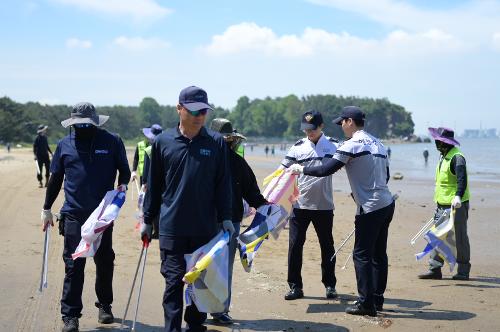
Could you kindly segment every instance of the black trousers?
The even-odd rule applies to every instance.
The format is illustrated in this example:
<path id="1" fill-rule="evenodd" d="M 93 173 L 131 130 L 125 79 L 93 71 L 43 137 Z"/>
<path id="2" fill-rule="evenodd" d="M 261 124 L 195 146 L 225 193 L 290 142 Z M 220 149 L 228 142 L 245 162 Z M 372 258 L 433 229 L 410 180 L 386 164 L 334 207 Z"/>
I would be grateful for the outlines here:
<path id="1" fill-rule="evenodd" d="M 303 247 L 306 239 L 306 235 L 309 224 L 312 222 L 314 227 L 320 244 L 321 254 L 322 283 L 326 286 L 336 287 L 335 266 L 336 260 L 330 261 L 335 251 L 332 232 L 333 226 L 333 210 L 316 210 L 294 209 L 292 218 L 290 220 L 289 240 L 288 263 L 288 275 L 287 280 L 291 289 L 303 289 L 303 284 L 301 274 L 302 263 L 303 259 Z"/>
<path id="2" fill-rule="evenodd" d="M 184 291 L 184 283 L 182 279 L 186 272 L 186 263 L 184 259 L 184 254 L 189 254 L 210 241 L 212 237 L 182 237 L 178 237 L 166 239 L 162 237 L 161 242 L 164 246 L 160 248 L 161 260 L 161 273 L 165 279 L 165 289 L 163 299 L 163 304 L 165 324 L 165 331 L 170 332 L 181 332 Z M 184 319 L 187 324 L 186 331 L 205 331 L 206 327 L 202 325 L 207 318 L 207 314 L 199 312 L 194 303 L 185 309 Z"/>
<path id="3" fill-rule="evenodd" d="M 389 225 L 392 220 L 395 206 L 393 201 L 389 206 L 366 214 L 357 215 L 355 219 L 355 242 L 353 255 L 353 259 L 355 267 L 359 300 L 365 307 L 371 307 L 375 305 L 382 305 L 384 301 L 384 293 L 387 285 L 388 269 L 388 259 L 386 251 Z"/>
<path id="4" fill-rule="evenodd" d="M 467 226 L 469 206 L 469 201 L 467 201 L 462 203 L 460 208 L 456 209 L 455 214 L 454 224 L 457 255 L 456 259 L 458 266 L 457 273 L 463 275 L 469 275 L 471 267 L 470 260 L 470 245 L 467 230 Z M 444 260 L 436 250 L 432 250 L 429 262 L 430 266 L 430 270 L 440 269 L 444 265 Z M 452 208 L 449 206 L 438 206 L 434 217 L 437 221 L 445 210 Z"/>
<path id="5" fill-rule="evenodd" d="M 43 165 L 45 168 L 45 177 L 47 182 L 50 174 L 50 159 L 48 158 L 41 158 L 37 157 L 37 160 L 38 168 L 40 171 L 40 173 L 37 173 L 37 179 L 40 183 L 42 181 Z"/>
<path id="6" fill-rule="evenodd" d="M 87 218 L 77 219 L 68 215 L 64 215 L 64 245 L 63 258 L 65 265 L 65 275 L 61 303 L 61 313 L 63 316 L 76 317 L 81 317 L 81 312 L 83 308 L 82 299 L 82 294 L 84 282 L 84 271 L 86 262 L 86 258 L 78 258 L 74 261 L 71 256 L 77 247 L 81 239 L 81 227 Z M 100 246 L 94 257 L 94 261 L 96 265 L 96 271 L 95 290 L 97 297 L 99 303 L 109 305 L 113 302 L 113 295 L 112 284 L 115 254 L 112 248 L 112 237 L 113 225 L 104 231 L 102 237 Z"/>

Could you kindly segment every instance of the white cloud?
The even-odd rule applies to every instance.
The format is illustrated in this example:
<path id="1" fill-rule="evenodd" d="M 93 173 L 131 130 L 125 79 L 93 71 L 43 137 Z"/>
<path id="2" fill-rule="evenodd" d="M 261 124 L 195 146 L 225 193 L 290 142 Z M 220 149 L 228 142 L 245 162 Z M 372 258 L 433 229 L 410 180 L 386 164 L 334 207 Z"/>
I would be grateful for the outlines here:
<path id="1" fill-rule="evenodd" d="M 214 55 L 238 53 L 248 51 L 252 51 L 263 52 L 269 55 L 278 54 L 292 56 L 310 55 L 312 51 L 308 46 L 301 42 L 297 36 L 291 35 L 286 35 L 282 37 L 278 37 L 270 28 L 257 26 L 257 24 L 244 22 L 239 24 L 228 27 L 222 35 L 217 35 L 213 36 L 211 44 L 204 49 L 209 53 Z"/>
<path id="2" fill-rule="evenodd" d="M 444 10 L 432 9 L 422 9 L 402 0 L 308 0 L 309 2 L 320 5 L 332 7 L 337 9 L 354 13 L 390 27 L 394 27 L 415 32 L 420 32 L 435 29 L 447 31 L 460 38 L 465 40 L 474 45 L 488 42 L 492 32 L 500 30 L 500 1 L 474 1 L 458 4 L 453 8 Z"/>
<path id="3" fill-rule="evenodd" d="M 335 54 L 364 54 L 369 51 L 371 55 L 422 54 L 453 51 L 462 49 L 462 43 L 453 36 L 443 31 L 436 29 L 431 29 L 422 33 L 411 33 L 401 30 L 392 31 L 385 39 L 364 39 L 345 32 L 339 34 L 333 33 L 320 29 L 306 28 L 301 35 L 289 35 L 277 36 L 271 28 L 261 27 L 254 23 L 245 22 L 228 27 L 223 34 L 213 36 L 211 44 L 202 48 L 207 53 L 213 55 L 221 55 L 254 52 L 271 56 L 296 57 L 303 57 L 326 53 Z"/>
<path id="4" fill-rule="evenodd" d="M 71 49 L 75 48 L 82 49 L 88 49 L 92 47 L 92 42 L 87 40 L 83 40 L 76 38 L 70 38 L 66 40 L 66 47 Z"/>
<path id="5" fill-rule="evenodd" d="M 492 40 L 493 48 L 498 51 L 500 51 L 500 32 L 497 32 L 493 34 Z"/>
<path id="6" fill-rule="evenodd" d="M 162 6 L 155 0 L 51 0 L 58 3 L 76 7 L 83 10 L 114 16 L 123 16 L 130 17 L 135 21 L 142 22 L 147 21 L 149 22 L 161 19 L 172 12 L 172 10 Z"/>
<path id="7" fill-rule="evenodd" d="M 166 48 L 170 46 L 170 44 L 162 39 L 156 38 L 129 37 L 121 36 L 113 40 L 113 45 L 129 50 L 134 51 L 142 51 L 146 50 Z"/>

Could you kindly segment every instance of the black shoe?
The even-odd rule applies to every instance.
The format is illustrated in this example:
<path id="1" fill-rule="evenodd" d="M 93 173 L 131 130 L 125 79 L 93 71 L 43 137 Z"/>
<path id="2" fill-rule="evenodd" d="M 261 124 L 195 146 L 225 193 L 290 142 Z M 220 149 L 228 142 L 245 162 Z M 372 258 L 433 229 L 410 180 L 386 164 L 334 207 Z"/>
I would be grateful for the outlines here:
<path id="1" fill-rule="evenodd" d="M 40 180 L 39 184 L 39 188 L 43 188 L 43 184 Z"/>
<path id="2" fill-rule="evenodd" d="M 468 275 L 458 273 L 456 274 L 451 278 L 454 280 L 462 280 L 464 281 L 469 280 L 469 275 L 467 274 Z"/>
<path id="3" fill-rule="evenodd" d="M 354 304 L 346 308 L 345 312 L 348 314 L 355 315 L 363 315 L 361 316 L 367 315 L 373 317 L 377 316 L 377 312 L 374 305 L 370 308 L 368 308 L 361 304 L 360 302 L 356 301 Z"/>
<path id="4" fill-rule="evenodd" d="M 229 325 L 233 324 L 233 320 L 229 315 L 228 313 L 223 313 L 219 314 L 212 314 L 212 319 L 215 323 L 225 325 Z"/>
<path id="5" fill-rule="evenodd" d="M 77 317 L 72 317 L 64 316 L 62 318 L 64 325 L 62 329 L 62 332 L 78 332 L 79 330 L 79 322 Z"/>
<path id="6" fill-rule="evenodd" d="M 335 288 L 331 286 L 327 286 L 326 289 L 326 298 L 329 299 L 333 299 L 338 297 L 338 295 Z"/>
<path id="7" fill-rule="evenodd" d="M 418 275 L 418 278 L 421 279 L 430 279 L 441 280 L 442 278 L 442 274 L 440 269 L 435 269 L 437 270 L 430 270 L 425 273 Z"/>
<path id="8" fill-rule="evenodd" d="M 295 300 L 303 297 L 304 295 L 302 289 L 296 288 L 295 289 L 291 289 L 285 296 L 285 300 Z"/>
<path id="9" fill-rule="evenodd" d="M 95 305 L 99 309 L 98 318 L 98 322 L 102 324 L 110 324 L 114 322 L 114 317 L 111 310 L 111 305 L 100 304 L 99 302 L 96 302 Z"/>

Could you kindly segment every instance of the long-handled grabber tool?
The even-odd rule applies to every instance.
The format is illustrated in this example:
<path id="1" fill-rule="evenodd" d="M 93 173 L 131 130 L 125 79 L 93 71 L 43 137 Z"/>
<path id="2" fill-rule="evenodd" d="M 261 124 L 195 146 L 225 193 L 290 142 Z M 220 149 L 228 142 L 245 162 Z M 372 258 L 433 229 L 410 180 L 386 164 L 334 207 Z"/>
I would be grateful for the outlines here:
<path id="1" fill-rule="evenodd" d="M 41 175 L 41 171 L 39 166 L 38 163 L 37 159 L 35 159 L 35 164 L 38 176 L 39 175 Z"/>
<path id="2" fill-rule="evenodd" d="M 434 223 L 434 217 L 432 217 L 415 235 L 412 239 L 411 238 L 410 244 L 413 245 L 416 243 L 417 239 L 425 233 L 431 228 Z"/>
<path id="3" fill-rule="evenodd" d="M 138 311 L 139 307 L 142 288 L 145 269 L 146 265 L 146 261 L 149 244 L 149 241 L 146 235 L 145 237 L 144 235 L 143 240 L 144 256 L 142 269 L 141 273 L 141 277 L 138 294 L 136 306 L 134 319 L 131 331 L 135 331 L 135 326 L 137 319 Z"/>
<path id="4" fill-rule="evenodd" d="M 140 188 L 138 180 L 135 178 L 134 179 L 134 180 L 136 187 L 138 198 L 140 193 Z"/>
<path id="5" fill-rule="evenodd" d="M 135 272 L 132 284 L 128 298 L 128 299 L 123 317 L 121 322 L 120 329 L 122 329 L 127 315 L 131 299 L 135 285 L 136 280 L 143 256 L 144 250 L 150 244 L 145 245 L 143 241 L 143 246 L 142 246 L 138 263 Z"/>
<path id="6" fill-rule="evenodd" d="M 351 252 L 347 258 L 345 262 L 345 263 L 341 269 L 344 270 L 346 269 L 347 265 L 350 260 L 351 256 L 352 258 L 353 253 Z"/>
<path id="7" fill-rule="evenodd" d="M 351 238 L 355 231 L 355 227 L 350 234 L 348 236 L 342 243 L 335 253 L 333 255 L 331 258 L 331 262 L 335 258 L 340 251 L 345 245 L 350 238 Z"/>
<path id="8" fill-rule="evenodd" d="M 48 266 L 48 255 L 50 239 L 50 223 L 48 223 L 45 232 L 44 246 L 44 250 L 42 260 L 41 278 L 40 281 L 39 292 L 43 292 L 43 288 L 47 288 L 48 284 L 47 280 Z"/>
<path id="9" fill-rule="evenodd" d="M 411 245 L 415 244 L 415 243 L 419 237 L 420 237 L 424 234 L 434 225 L 439 225 L 443 219 L 447 218 L 449 213 L 451 213 L 447 210 L 441 214 L 437 220 L 433 217 L 424 225 L 410 241 Z"/>

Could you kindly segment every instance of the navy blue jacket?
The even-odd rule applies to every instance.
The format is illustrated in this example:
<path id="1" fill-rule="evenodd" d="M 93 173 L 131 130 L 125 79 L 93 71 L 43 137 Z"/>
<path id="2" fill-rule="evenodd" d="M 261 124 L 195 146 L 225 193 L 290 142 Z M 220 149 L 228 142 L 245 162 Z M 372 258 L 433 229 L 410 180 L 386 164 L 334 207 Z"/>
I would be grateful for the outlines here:
<path id="1" fill-rule="evenodd" d="M 37 159 L 41 161 L 49 160 L 49 151 L 51 155 L 53 153 L 52 152 L 48 144 L 48 141 L 46 136 L 39 134 L 38 134 L 34 142 L 33 147 L 33 151 Z"/>
<path id="2" fill-rule="evenodd" d="M 232 150 L 229 150 L 229 155 L 232 178 L 232 222 L 241 222 L 243 215 L 243 198 L 251 207 L 258 208 L 264 204 L 268 203 L 267 201 L 260 192 L 255 175 L 245 159 Z"/>
<path id="3" fill-rule="evenodd" d="M 160 246 L 169 238 L 180 236 L 190 237 L 215 235 L 217 231 L 217 223 L 226 220 L 231 220 L 231 174 L 229 166 L 228 149 L 221 135 L 202 127 L 199 134 L 191 140 L 183 136 L 177 127 L 168 130 L 157 136 L 152 146 L 150 165 L 147 182 L 148 186 L 144 204 L 144 222 L 150 225 L 155 217 L 160 214 L 159 228 Z"/>
<path id="4" fill-rule="evenodd" d="M 53 177 L 58 178 L 64 177 L 64 183 L 65 201 L 61 211 L 77 218 L 88 216 L 97 208 L 107 191 L 114 189 L 117 171 L 119 171 L 118 184 L 128 184 L 131 175 L 124 146 L 120 137 L 102 129 L 97 128 L 94 138 L 87 140 L 75 140 L 74 132 L 59 141 L 51 165 L 51 172 Z"/>

